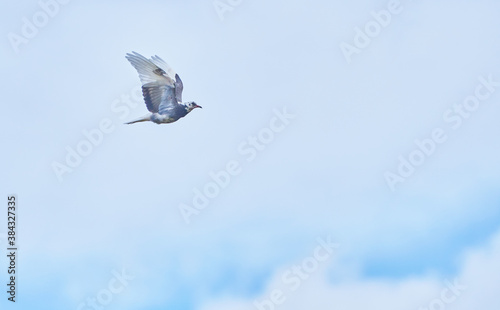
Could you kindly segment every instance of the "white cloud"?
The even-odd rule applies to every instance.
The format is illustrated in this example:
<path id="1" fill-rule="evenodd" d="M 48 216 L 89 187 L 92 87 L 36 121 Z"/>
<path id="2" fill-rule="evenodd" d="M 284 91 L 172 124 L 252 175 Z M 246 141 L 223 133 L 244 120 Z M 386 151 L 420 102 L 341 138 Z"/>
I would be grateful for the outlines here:
<path id="1" fill-rule="evenodd" d="M 273 308 L 283 310 L 324 309 L 341 309 L 348 310 L 371 309 L 397 310 L 406 309 L 439 309 L 444 305 L 444 309 L 464 310 L 477 309 L 498 309 L 500 305 L 498 297 L 498 287 L 500 287 L 500 246 L 500 230 L 487 246 L 467 252 L 463 257 L 463 261 L 459 275 L 442 278 L 435 275 L 428 275 L 421 277 L 413 277 L 400 280 L 368 279 L 360 279 L 338 282 L 334 284 L 328 282 L 327 277 L 328 272 L 324 269 L 320 270 L 308 279 L 294 292 L 287 289 L 280 279 L 283 274 L 283 270 L 277 272 L 268 285 L 264 293 L 252 300 L 219 300 L 206 305 L 202 310 L 254 310 L 258 309 L 254 304 L 255 299 L 262 304 L 264 299 L 268 300 L 272 291 L 278 289 L 285 292 L 280 300 L 285 299 L 283 303 Z M 342 268 L 342 265 L 334 264 L 333 269 Z M 266 306 L 261 309 L 272 310 L 270 306 Z"/>

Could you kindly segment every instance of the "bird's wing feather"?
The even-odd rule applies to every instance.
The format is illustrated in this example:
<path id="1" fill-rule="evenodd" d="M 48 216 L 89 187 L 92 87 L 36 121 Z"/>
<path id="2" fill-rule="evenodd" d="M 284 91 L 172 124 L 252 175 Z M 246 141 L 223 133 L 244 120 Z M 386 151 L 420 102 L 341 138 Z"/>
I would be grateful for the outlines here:
<path id="1" fill-rule="evenodd" d="M 151 61 L 158 67 L 164 70 L 169 77 L 173 80 L 175 80 L 176 72 L 162 59 L 158 56 L 156 55 L 151 57 Z"/>
<path id="2" fill-rule="evenodd" d="M 182 101 L 183 84 L 181 79 L 180 78 L 180 77 L 177 73 L 175 76 L 175 84 L 174 82 L 175 88 L 175 96 L 178 103 L 181 103 Z"/>
<path id="3" fill-rule="evenodd" d="M 173 87 L 165 85 L 159 85 L 153 82 L 154 83 L 149 83 L 142 86 L 142 90 L 145 102 L 147 107 L 150 112 L 163 114 L 168 113 L 169 110 L 175 108 L 178 104 L 175 99 L 175 90 Z"/>
<path id="4" fill-rule="evenodd" d="M 131 55 L 129 52 L 126 56 L 127 59 L 137 71 L 141 80 L 142 85 L 144 85 L 153 82 L 161 82 L 164 84 L 174 87 L 175 79 L 175 75 L 170 75 L 173 71 L 166 63 L 162 62 L 166 67 L 158 66 L 152 59 L 148 59 L 136 52 L 132 52 Z"/>
<path id="5" fill-rule="evenodd" d="M 141 55 L 133 51 L 131 54 L 127 54 L 126 57 L 139 74 L 142 85 L 143 94 L 147 108 L 150 112 L 155 113 L 162 111 L 166 114 L 170 110 L 175 108 L 178 104 L 176 97 L 176 88 L 177 84 L 175 72 L 163 60 L 157 56 L 153 56 L 152 59 L 148 59 Z"/>
<path id="6" fill-rule="evenodd" d="M 182 97 L 183 85 L 182 81 L 177 73 L 162 59 L 158 56 L 156 55 L 151 57 L 151 61 L 157 66 L 165 71 L 168 76 L 174 81 L 175 92 L 175 96 L 178 103 L 182 103 Z"/>

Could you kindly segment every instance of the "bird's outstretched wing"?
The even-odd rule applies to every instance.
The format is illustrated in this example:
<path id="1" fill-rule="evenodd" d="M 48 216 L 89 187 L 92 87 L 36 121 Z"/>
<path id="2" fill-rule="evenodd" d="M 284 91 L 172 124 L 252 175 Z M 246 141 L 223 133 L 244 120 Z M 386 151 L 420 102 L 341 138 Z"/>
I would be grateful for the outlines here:
<path id="1" fill-rule="evenodd" d="M 176 74 L 175 77 L 175 84 L 174 82 L 175 88 L 175 94 L 176 100 L 180 103 L 182 102 L 182 98 L 183 84 L 178 74 Z"/>
<path id="2" fill-rule="evenodd" d="M 183 85 L 182 81 L 177 73 L 162 59 L 158 56 L 156 55 L 151 57 L 151 59 L 155 65 L 156 65 L 164 70 L 165 70 L 168 75 L 174 82 L 175 92 L 175 96 L 178 103 L 182 103 L 182 97 Z"/>
<path id="3" fill-rule="evenodd" d="M 182 91 L 184 87 L 182 84 L 182 82 L 181 78 L 164 60 L 160 58 L 161 57 L 156 55 L 152 57 L 151 58 L 151 62 L 152 60 L 154 64 L 163 69 L 174 82 L 175 92 L 175 99 L 177 99 L 177 102 L 180 103 L 182 102 Z"/>
<path id="4" fill-rule="evenodd" d="M 135 52 L 133 52 L 126 55 L 127 59 L 138 72 L 142 85 L 142 90 L 146 105 L 149 111 L 153 113 L 168 113 L 168 111 L 176 108 L 179 104 L 178 98 L 182 92 L 182 82 L 179 83 L 180 79 L 170 66 L 163 61 L 160 57 L 154 56 L 150 59 L 147 58 Z M 180 84 L 180 88 L 178 91 L 177 88 Z"/>

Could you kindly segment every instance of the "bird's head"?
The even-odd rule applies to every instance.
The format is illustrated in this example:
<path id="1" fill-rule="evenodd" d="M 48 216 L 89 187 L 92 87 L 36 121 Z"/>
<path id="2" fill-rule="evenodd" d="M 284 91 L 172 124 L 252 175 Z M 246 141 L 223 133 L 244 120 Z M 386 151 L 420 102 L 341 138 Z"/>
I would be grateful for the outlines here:
<path id="1" fill-rule="evenodd" d="M 187 102 L 185 105 L 187 109 L 188 113 L 189 112 L 196 108 L 202 108 L 202 107 L 198 105 L 194 102 Z"/>

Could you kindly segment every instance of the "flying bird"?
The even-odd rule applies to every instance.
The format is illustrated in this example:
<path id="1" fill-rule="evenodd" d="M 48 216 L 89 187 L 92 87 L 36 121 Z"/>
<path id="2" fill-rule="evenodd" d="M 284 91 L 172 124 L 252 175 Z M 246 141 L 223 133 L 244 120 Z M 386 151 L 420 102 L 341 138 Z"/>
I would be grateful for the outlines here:
<path id="1" fill-rule="evenodd" d="M 194 102 L 189 102 L 183 103 L 182 98 L 183 84 L 179 76 L 167 63 L 157 56 L 153 56 L 149 59 L 135 52 L 125 54 L 127 59 L 137 71 L 142 84 L 142 90 L 147 109 L 151 112 L 140 118 L 124 124 L 131 124 L 139 122 L 151 121 L 157 124 L 168 123 L 174 122 L 185 116 L 195 108 L 203 108 Z"/>

